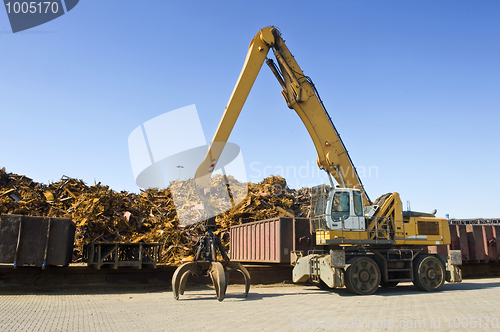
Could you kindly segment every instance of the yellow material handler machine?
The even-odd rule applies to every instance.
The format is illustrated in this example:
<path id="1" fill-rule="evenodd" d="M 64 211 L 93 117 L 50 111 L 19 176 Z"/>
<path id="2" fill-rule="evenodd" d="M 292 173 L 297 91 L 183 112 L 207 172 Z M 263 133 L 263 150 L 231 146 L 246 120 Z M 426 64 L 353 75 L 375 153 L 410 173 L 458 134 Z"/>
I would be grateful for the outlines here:
<path id="1" fill-rule="evenodd" d="M 449 251 L 448 257 L 427 253 L 426 246 L 445 246 L 450 244 L 450 234 L 447 219 L 435 218 L 435 213 L 424 213 L 402 210 L 402 203 L 398 193 L 385 194 L 373 203 L 367 194 L 350 157 L 311 79 L 304 74 L 284 42 L 279 31 L 273 27 L 267 27 L 260 30 L 251 42 L 244 65 L 216 132 L 206 157 L 199 167 L 195 177 L 196 185 L 202 195 L 210 180 L 210 176 L 219 158 L 254 82 L 264 62 L 270 67 L 282 88 L 282 94 L 289 108 L 294 109 L 306 127 L 318 154 L 317 165 L 329 175 L 331 185 L 315 187 L 311 199 L 312 209 L 311 226 L 316 235 L 317 250 L 307 253 L 293 252 L 293 282 L 312 282 L 318 285 L 332 288 L 345 287 L 353 293 L 365 295 L 374 293 L 380 286 L 394 287 L 400 282 L 413 282 L 418 289 L 425 291 L 439 291 L 445 282 L 461 282 L 461 255 L 460 251 Z M 266 57 L 271 49 L 277 62 Z M 233 268 L 247 275 L 238 265 Z M 178 281 L 173 280 L 173 285 L 177 285 Z"/>

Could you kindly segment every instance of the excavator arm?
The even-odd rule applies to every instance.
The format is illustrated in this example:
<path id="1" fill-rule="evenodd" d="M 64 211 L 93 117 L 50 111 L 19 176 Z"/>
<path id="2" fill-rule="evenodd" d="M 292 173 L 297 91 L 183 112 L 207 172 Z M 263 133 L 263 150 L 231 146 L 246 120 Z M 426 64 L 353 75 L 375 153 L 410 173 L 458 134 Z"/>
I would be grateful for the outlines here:
<path id="1" fill-rule="evenodd" d="M 251 42 L 248 51 L 244 65 L 205 158 L 197 170 L 195 175 L 196 187 L 199 194 L 204 195 L 201 191 L 208 187 L 210 178 L 243 106 L 264 61 L 269 65 L 283 89 L 282 94 L 289 108 L 293 108 L 299 116 L 306 127 L 318 153 L 317 163 L 319 167 L 334 177 L 340 186 L 346 188 L 359 188 L 362 192 L 365 207 L 372 204 L 366 193 L 356 170 L 343 143 L 310 78 L 304 74 L 285 44 L 279 31 L 273 27 L 267 27 L 260 30 Z M 277 66 L 272 59 L 267 59 L 268 52 L 272 49 L 276 58 Z"/>
<path id="2" fill-rule="evenodd" d="M 350 246 L 349 250 L 331 250 L 327 255 L 314 253 L 294 260 L 293 279 L 295 283 L 311 280 L 320 284 L 320 280 L 331 288 L 344 286 L 353 293 L 367 295 L 377 291 L 382 280 L 386 285 L 395 285 L 399 282 L 412 280 L 417 288 L 428 291 L 440 290 L 445 280 L 461 281 L 460 269 L 452 264 L 461 264 L 461 260 L 446 265 L 437 255 L 420 254 L 421 246 L 450 245 L 450 235 L 447 220 L 419 214 L 403 215 L 401 201 L 398 193 L 383 195 L 373 205 L 366 193 L 347 151 L 310 78 L 306 77 L 285 44 L 278 30 L 272 26 L 260 30 L 251 42 L 244 65 L 205 158 L 195 173 L 196 192 L 205 204 L 206 235 L 202 237 L 194 260 L 183 264 L 174 273 L 172 280 L 173 295 L 177 299 L 183 294 L 188 275 L 210 275 L 220 302 L 225 298 L 229 271 L 239 271 L 245 276 L 245 297 L 250 288 L 250 274 L 239 262 L 231 262 L 225 253 L 220 239 L 214 231 L 216 226 L 210 204 L 209 190 L 210 179 L 248 95 L 264 62 L 268 64 L 283 89 L 282 94 L 289 108 L 294 109 L 306 127 L 318 153 L 317 164 L 338 182 L 343 189 L 337 188 L 333 191 L 321 192 L 317 196 L 323 198 L 325 193 L 330 193 L 327 200 L 319 198 L 315 203 L 321 211 L 311 222 L 321 224 L 316 230 L 316 244 Z M 272 48 L 277 62 L 266 58 Z M 360 211 L 360 194 L 363 200 L 366 211 Z M 410 249 L 400 246 L 418 246 Z M 224 259 L 218 262 L 219 254 Z M 461 258 L 459 250 L 456 255 Z M 370 251 L 371 244 L 375 249 Z"/>

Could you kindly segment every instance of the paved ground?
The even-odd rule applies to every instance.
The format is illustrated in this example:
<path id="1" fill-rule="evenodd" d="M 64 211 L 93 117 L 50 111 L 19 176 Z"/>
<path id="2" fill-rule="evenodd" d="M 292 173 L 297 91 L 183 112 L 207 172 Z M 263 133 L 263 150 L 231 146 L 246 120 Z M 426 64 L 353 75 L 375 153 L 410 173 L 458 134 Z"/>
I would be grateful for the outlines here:
<path id="1" fill-rule="evenodd" d="M 500 278 L 467 280 L 460 284 L 446 284 L 441 293 L 421 293 L 410 284 L 405 284 L 395 289 L 381 289 L 373 296 L 353 296 L 344 290 L 324 291 L 312 286 L 294 285 L 253 286 L 248 298 L 243 298 L 243 285 L 230 286 L 225 301 L 218 303 L 213 290 L 206 287 L 189 288 L 179 301 L 175 301 L 170 290 L 101 291 L 64 290 L 48 292 L 0 291 L 0 331 L 189 331 L 193 330 L 250 331 L 305 331 L 314 330 L 361 331 L 404 330 L 439 331 L 471 330 L 475 331 L 500 330 Z"/>

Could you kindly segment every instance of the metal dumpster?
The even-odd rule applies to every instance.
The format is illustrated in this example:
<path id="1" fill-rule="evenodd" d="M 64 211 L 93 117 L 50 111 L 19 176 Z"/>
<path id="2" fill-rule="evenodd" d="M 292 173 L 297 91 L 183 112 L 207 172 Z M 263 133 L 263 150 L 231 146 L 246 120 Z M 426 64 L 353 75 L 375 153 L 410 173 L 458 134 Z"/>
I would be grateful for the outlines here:
<path id="1" fill-rule="evenodd" d="M 306 253 L 313 248 L 316 238 L 312 235 L 310 225 L 310 219 L 304 218 L 294 218 L 280 217 L 233 226 L 230 228 L 230 256 L 231 260 L 243 262 L 270 263 L 290 263 L 290 251 L 302 250 Z"/>
<path id="2" fill-rule="evenodd" d="M 471 261 L 476 263 L 483 262 L 488 262 L 488 249 L 485 235 L 483 227 L 480 225 L 466 225 L 469 251 Z"/>
<path id="3" fill-rule="evenodd" d="M 71 262 L 74 243 L 74 238 L 76 226 L 70 219 L 64 218 L 39 217 L 15 215 L 2 215 L 0 219 L 0 263 L 13 263 L 14 267 L 23 266 L 39 266 L 44 267 L 48 265 L 55 266 L 66 266 Z"/>

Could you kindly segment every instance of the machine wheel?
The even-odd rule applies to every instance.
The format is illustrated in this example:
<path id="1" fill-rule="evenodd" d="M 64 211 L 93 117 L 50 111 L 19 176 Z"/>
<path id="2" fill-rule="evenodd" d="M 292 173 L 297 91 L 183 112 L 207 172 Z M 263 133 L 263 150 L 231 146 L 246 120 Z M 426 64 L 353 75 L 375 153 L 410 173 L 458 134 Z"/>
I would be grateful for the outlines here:
<path id="1" fill-rule="evenodd" d="M 397 281 L 389 281 L 387 282 L 381 281 L 380 285 L 385 288 L 394 288 L 400 283 Z"/>
<path id="2" fill-rule="evenodd" d="M 431 292 L 437 291 L 441 290 L 444 284 L 445 280 L 445 271 L 443 263 L 437 257 L 433 256 L 419 256 L 414 263 L 413 274 L 414 279 L 413 283 L 419 290 Z"/>
<path id="3" fill-rule="evenodd" d="M 368 257 L 357 257 L 348 261 L 348 264 L 352 264 L 347 269 L 345 273 L 345 283 L 346 287 L 350 292 L 361 295 L 366 295 L 373 294 L 378 289 L 381 279 L 381 274 L 378 266 L 375 261 Z"/>

